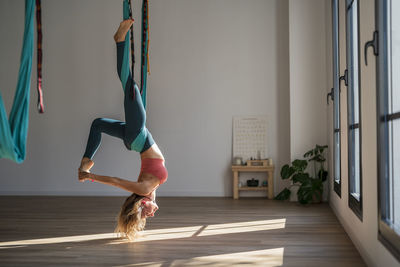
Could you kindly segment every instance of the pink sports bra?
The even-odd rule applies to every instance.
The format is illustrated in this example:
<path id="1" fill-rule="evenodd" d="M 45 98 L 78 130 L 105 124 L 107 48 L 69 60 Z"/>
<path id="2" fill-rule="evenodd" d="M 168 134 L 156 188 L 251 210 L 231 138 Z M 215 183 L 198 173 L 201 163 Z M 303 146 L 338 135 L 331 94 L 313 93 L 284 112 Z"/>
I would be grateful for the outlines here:
<path id="1" fill-rule="evenodd" d="M 164 163 L 164 160 L 160 158 L 143 158 L 141 162 L 141 173 L 148 173 L 153 175 L 160 179 L 160 185 L 166 182 L 168 175 L 168 173 Z"/>

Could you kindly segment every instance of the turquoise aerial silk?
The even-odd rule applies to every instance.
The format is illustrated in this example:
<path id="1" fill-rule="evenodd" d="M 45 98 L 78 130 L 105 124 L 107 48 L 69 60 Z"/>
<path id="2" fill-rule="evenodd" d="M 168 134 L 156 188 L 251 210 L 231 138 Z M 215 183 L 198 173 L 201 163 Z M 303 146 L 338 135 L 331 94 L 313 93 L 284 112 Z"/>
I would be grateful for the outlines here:
<path id="1" fill-rule="evenodd" d="M 121 82 L 125 93 L 126 89 L 125 87 L 129 76 L 130 71 L 129 60 L 130 53 L 129 38 L 129 34 L 127 34 L 125 39 L 124 54 L 122 63 L 121 74 Z M 129 19 L 129 4 L 128 0 L 124 0 L 123 5 L 123 18 L 124 20 Z"/>
<path id="2" fill-rule="evenodd" d="M 142 12 L 142 37 L 145 40 L 142 40 L 142 48 L 141 55 L 142 53 L 141 80 L 141 95 L 142 101 L 144 108 L 146 108 L 147 82 L 147 57 L 142 55 L 147 55 L 148 45 L 148 33 L 145 29 L 145 23 L 148 23 L 147 19 L 143 16 L 145 16 L 144 12 Z M 121 75 L 121 79 L 124 91 L 128 88 L 125 88 L 127 80 L 129 76 L 130 69 L 129 62 L 130 55 L 129 34 L 127 34 L 125 40 L 125 48 L 124 55 L 122 63 Z M 131 144 L 131 149 L 136 151 L 141 152 L 146 141 L 148 135 L 148 131 L 145 126 L 140 132 L 135 139 Z M 129 19 L 129 0 L 124 0 L 123 5 L 123 20 Z M 144 7 L 145 1 L 143 1 L 142 11 Z"/>
<path id="3" fill-rule="evenodd" d="M 144 16 L 142 19 L 142 38 L 146 39 L 142 41 L 142 49 L 141 54 L 142 54 L 141 77 L 141 96 L 144 107 L 146 110 L 147 82 L 147 68 L 148 66 L 147 57 L 142 55 L 146 55 L 148 50 L 148 36 L 147 31 L 144 35 L 143 33 L 145 30 L 144 25 L 147 21 Z M 131 50 L 130 52 L 129 35 L 127 33 L 125 40 L 125 48 L 121 72 L 121 80 L 123 87 L 124 93 L 126 89 L 125 87 L 127 80 L 129 76 L 130 70 L 129 62 Z M 129 0 L 124 0 L 123 5 L 123 20 L 129 19 Z M 145 0 L 142 4 L 144 5 Z M 142 16 L 144 15 L 142 11 Z"/>
<path id="4" fill-rule="evenodd" d="M 0 93 L 0 158 L 6 158 L 19 163 L 23 162 L 26 156 L 26 142 L 28 130 L 29 112 L 30 85 L 32 65 L 33 49 L 34 24 L 33 15 L 34 17 L 35 0 L 25 0 L 25 25 L 23 42 L 17 86 L 10 115 L 8 120 L 3 100 Z"/>

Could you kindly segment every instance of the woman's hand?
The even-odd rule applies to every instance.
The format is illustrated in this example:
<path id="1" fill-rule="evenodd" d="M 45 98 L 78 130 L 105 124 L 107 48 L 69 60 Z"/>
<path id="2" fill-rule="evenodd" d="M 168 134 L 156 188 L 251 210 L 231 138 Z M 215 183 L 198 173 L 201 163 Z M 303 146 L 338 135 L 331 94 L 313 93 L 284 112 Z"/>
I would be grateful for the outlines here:
<path id="1" fill-rule="evenodd" d="M 92 176 L 91 178 L 91 173 L 82 171 L 80 170 L 78 170 L 78 177 L 80 182 L 84 182 L 88 180 L 93 180 Z"/>
<path id="2" fill-rule="evenodd" d="M 141 217 L 144 218 L 150 217 L 154 217 L 154 213 L 158 210 L 158 205 L 154 202 L 153 201 L 144 199 L 141 204 L 142 204 L 142 210 Z"/>

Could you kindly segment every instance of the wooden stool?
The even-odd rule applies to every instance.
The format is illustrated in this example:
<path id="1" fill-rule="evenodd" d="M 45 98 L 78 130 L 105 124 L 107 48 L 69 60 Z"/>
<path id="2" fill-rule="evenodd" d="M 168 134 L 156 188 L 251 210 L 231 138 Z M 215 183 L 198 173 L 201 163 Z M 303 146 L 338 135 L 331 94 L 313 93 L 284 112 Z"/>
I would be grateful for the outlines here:
<path id="1" fill-rule="evenodd" d="M 268 200 L 269 199 L 273 199 L 274 197 L 274 178 L 273 180 L 274 167 L 273 165 L 267 166 L 248 166 L 236 165 L 232 165 L 233 179 L 233 198 L 238 200 L 239 196 L 239 191 L 267 191 Z M 266 187 L 265 186 L 257 187 L 246 187 L 248 186 L 240 187 L 238 186 L 239 180 L 239 172 L 266 172 L 268 176 L 268 183 Z"/>

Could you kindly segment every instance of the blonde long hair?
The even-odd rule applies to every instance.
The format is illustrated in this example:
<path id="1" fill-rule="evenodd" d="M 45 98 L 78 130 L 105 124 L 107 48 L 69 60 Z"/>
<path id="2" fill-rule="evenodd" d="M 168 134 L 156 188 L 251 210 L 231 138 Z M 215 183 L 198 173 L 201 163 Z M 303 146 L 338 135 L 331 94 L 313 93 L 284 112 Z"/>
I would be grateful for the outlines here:
<path id="1" fill-rule="evenodd" d="M 126 237 L 130 240 L 132 240 L 136 237 L 137 233 L 143 230 L 146 224 L 146 218 L 141 218 L 141 214 L 142 210 L 141 206 L 141 202 L 144 197 L 136 194 L 133 194 L 127 198 L 122 206 L 119 214 L 117 220 L 117 226 L 115 232 L 119 233 Z"/>

